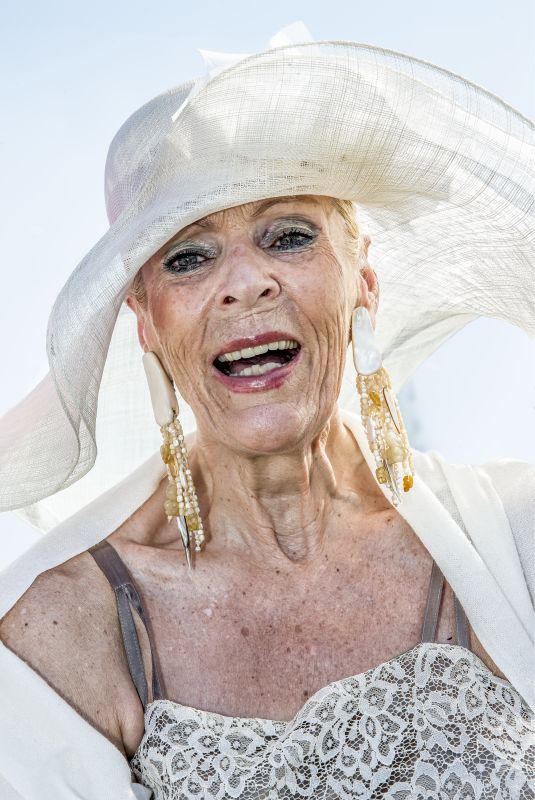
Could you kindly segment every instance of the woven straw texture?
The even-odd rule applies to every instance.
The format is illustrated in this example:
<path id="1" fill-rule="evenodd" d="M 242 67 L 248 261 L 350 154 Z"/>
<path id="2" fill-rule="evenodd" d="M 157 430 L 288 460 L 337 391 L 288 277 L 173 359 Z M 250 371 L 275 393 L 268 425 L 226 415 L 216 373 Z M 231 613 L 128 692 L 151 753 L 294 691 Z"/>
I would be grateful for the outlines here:
<path id="1" fill-rule="evenodd" d="M 377 332 L 395 390 L 449 336 L 480 315 L 506 320 L 535 337 L 534 126 L 490 93 L 436 66 L 394 52 L 348 42 L 316 42 L 275 48 L 245 58 L 196 87 L 193 81 L 161 94 L 132 115 L 115 136 L 107 158 L 105 184 L 110 228 L 73 272 L 51 311 L 47 341 L 50 372 L 43 382 L 4 418 L 0 426 L 0 510 L 25 507 L 70 486 L 67 491 L 26 511 L 28 518 L 45 528 L 91 500 L 147 458 L 158 445 L 159 433 L 152 420 L 132 314 L 121 305 L 133 277 L 146 260 L 181 228 L 214 211 L 267 197 L 300 194 L 327 195 L 356 201 L 359 225 L 373 237 L 370 258 L 382 287 Z M 353 367 L 348 359 L 339 403 L 348 410 L 356 402 Z M 194 429 L 193 415 L 186 409 L 182 414 L 185 431 Z"/>

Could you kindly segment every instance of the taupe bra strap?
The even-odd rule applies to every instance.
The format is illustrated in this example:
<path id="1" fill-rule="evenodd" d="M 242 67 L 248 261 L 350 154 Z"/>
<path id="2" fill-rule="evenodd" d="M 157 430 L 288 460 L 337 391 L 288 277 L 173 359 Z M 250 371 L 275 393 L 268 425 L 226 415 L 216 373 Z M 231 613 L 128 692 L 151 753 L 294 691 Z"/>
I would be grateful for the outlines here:
<path id="1" fill-rule="evenodd" d="M 134 685 L 145 710 L 148 702 L 148 688 L 141 650 L 132 612 L 132 606 L 138 614 L 146 630 L 150 645 L 152 668 L 152 690 L 153 700 L 162 699 L 161 688 L 148 621 L 141 600 L 128 569 L 112 545 L 104 540 L 88 550 L 108 580 L 115 592 L 120 626 L 129 669 Z"/>
<path id="2" fill-rule="evenodd" d="M 433 561 L 426 606 L 422 628 L 421 637 L 421 642 L 434 642 L 436 637 L 440 607 L 444 588 L 445 580 L 444 576 L 434 560 Z M 457 644 L 470 650 L 469 641 L 469 637 L 468 622 L 464 611 L 455 594 L 454 601 L 456 632 L 456 638 Z"/>
<path id="3" fill-rule="evenodd" d="M 456 595 L 454 595 L 455 618 L 456 628 L 456 638 L 457 644 L 469 649 L 470 649 L 470 637 L 467 617 Z"/>

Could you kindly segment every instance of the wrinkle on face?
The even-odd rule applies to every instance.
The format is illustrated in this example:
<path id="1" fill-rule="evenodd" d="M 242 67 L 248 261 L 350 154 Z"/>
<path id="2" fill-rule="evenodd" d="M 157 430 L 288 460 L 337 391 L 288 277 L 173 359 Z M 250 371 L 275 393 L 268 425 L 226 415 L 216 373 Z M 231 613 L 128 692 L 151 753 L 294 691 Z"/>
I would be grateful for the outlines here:
<path id="1" fill-rule="evenodd" d="M 147 300 L 144 317 L 147 346 L 158 354 L 182 396 L 193 409 L 199 428 L 230 443 L 243 441 L 246 449 L 262 448 L 262 441 L 271 436 L 275 422 L 280 427 L 286 415 L 297 438 L 307 435 L 307 428 L 320 429 L 335 404 L 342 382 L 351 312 L 358 300 L 358 266 L 350 256 L 344 219 L 334 210 L 330 198 L 301 196 L 287 203 L 276 198 L 218 211 L 183 230 L 142 268 Z M 299 379 L 268 397 L 260 395 L 235 395 L 212 378 L 212 360 L 222 342 L 264 330 L 290 330 L 303 345 Z M 254 239 L 259 230 L 279 219 L 293 214 L 306 216 L 322 230 L 312 247 L 297 252 L 272 254 L 261 249 Z M 212 267 L 182 276 L 166 273 L 162 267 L 162 253 L 177 241 L 194 240 L 205 242 L 208 236 L 210 244 L 216 243 L 219 253 Z M 233 274 L 248 275 L 252 293 L 263 279 L 267 288 L 273 287 L 273 300 L 266 302 L 259 298 L 257 304 L 233 303 L 225 308 L 219 303 L 222 293 L 232 297 Z M 255 429 L 250 444 L 245 435 L 247 427 Z"/>
<path id="2" fill-rule="evenodd" d="M 196 417 L 197 430 L 189 458 L 208 535 L 217 530 L 218 542 L 236 545 L 259 566 L 272 562 L 309 560 L 321 556 L 328 540 L 326 532 L 333 502 L 356 503 L 354 490 L 343 485 L 346 465 L 364 463 L 352 436 L 343 427 L 336 405 L 342 381 L 353 309 L 358 303 L 371 307 L 376 288 L 369 265 L 367 277 L 355 253 L 354 242 L 348 242 L 347 225 L 330 198 L 305 196 L 252 203 L 221 211 L 178 233 L 142 269 L 146 303 L 131 303 L 138 316 L 138 330 L 143 347 L 156 353 Z M 250 393 L 235 393 L 219 379 L 213 361 L 234 340 L 268 331 L 285 332 L 302 346 L 293 366 L 279 388 Z M 271 247 L 268 232 L 288 217 L 308 219 L 318 235 L 311 243 L 287 251 Z M 183 241 L 204 243 L 199 252 L 213 252 L 209 258 L 193 256 L 193 262 L 202 266 L 189 274 L 176 274 L 163 267 L 172 247 L 172 260 Z M 180 258 L 171 265 L 185 268 Z"/>

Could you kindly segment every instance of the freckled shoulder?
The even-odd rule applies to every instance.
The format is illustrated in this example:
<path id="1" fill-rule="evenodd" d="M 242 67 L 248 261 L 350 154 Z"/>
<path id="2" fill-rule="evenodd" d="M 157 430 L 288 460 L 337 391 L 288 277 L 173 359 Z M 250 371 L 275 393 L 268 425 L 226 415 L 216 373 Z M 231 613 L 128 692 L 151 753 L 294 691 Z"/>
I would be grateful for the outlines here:
<path id="1" fill-rule="evenodd" d="M 135 707 L 137 697 L 129 675 L 121 637 L 113 591 L 89 553 L 82 554 L 40 575 L 0 622 L 0 640 L 35 671 L 85 719 L 124 752 L 122 732 L 123 720 L 118 709 Z"/>

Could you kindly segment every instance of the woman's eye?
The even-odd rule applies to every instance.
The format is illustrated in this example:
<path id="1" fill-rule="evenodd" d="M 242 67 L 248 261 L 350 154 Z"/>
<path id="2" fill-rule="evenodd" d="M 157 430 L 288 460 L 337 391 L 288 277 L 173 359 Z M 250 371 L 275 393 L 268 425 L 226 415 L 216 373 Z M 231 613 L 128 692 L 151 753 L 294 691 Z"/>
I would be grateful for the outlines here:
<path id="1" fill-rule="evenodd" d="M 205 261 L 212 256 L 198 251 L 188 250 L 177 253 L 175 253 L 170 256 L 163 262 L 166 269 L 174 273 L 188 272 L 193 270 L 205 263 Z"/>
<path id="2" fill-rule="evenodd" d="M 302 248 L 308 245 L 314 238 L 313 234 L 297 229 L 289 229 L 282 231 L 272 243 L 271 247 L 276 250 L 283 251 L 298 249 Z"/>

